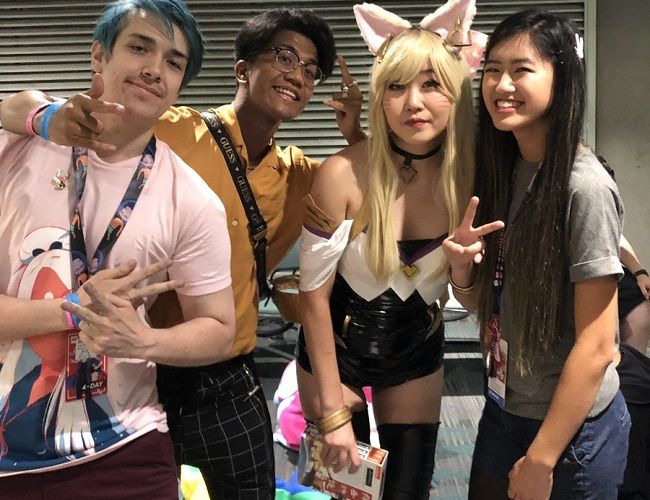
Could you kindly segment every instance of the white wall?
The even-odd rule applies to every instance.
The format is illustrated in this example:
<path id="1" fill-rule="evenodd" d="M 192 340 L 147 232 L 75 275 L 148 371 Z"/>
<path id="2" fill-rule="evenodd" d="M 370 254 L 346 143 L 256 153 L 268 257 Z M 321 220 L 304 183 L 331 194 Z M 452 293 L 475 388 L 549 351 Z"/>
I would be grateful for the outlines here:
<path id="1" fill-rule="evenodd" d="M 639 256 L 643 266 L 650 269 L 650 0 L 597 0 L 597 67 L 596 146 L 599 153 L 604 155 L 615 169 L 617 182 L 625 205 L 625 233 Z"/>

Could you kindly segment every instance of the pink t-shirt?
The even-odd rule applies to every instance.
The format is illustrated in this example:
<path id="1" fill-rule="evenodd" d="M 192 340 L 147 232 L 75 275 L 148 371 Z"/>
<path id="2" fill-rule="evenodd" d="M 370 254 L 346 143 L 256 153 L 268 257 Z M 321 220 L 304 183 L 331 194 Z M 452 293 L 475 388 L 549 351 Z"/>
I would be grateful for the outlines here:
<path id="1" fill-rule="evenodd" d="M 165 415 L 157 399 L 155 364 L 144 360 L 107 358 L 89 351 L 73 332 L 55 332 L 24 340 L 0 342 L 0 475 L 56 469 L 96 458 L 151 430 L 167 431 Z M 72 288 L 69 230 L 75 195 L 73 175 L 68 179 L 66 188 L 57 191 L 51 182 L 58 170 L 70 171 L 71 148 L 58 146 L 36 137 L 28 138 L 0 130 L 0 293 L 21 298 L 42 299 L 64 297 Z M 103 267 L 109 267 L 134 258 L 140 267 L 164 258 L 173 259 L 168 275 L 186 282 L 179 293 L 197 296 L 213 293 L 230 286 L 230 247 L 223 205 L 212 191 L 165 143 L 157 141 L 155 161 L 128 223 L 118 230 L 120 234 Z M 87 253 L 91 258 L 112 219 L 139 161 L 140 156 L 110 165 L 89 151 L 89 165 L 81 210 Z M 166 278 L 163 272 L 148 280 L 155 283 Z M 145 306 L 137 311 L 145 319 Z"/>

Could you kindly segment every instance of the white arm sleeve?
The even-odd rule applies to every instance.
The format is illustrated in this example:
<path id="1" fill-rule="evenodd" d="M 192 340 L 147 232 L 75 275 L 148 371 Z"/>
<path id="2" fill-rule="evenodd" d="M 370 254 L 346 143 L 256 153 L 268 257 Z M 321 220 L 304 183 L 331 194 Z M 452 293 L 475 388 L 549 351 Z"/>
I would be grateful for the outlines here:
<path id="1" fill-rule="evenodd" d="M 301 237 L 302 239 L 300 254 L 300 290 L 305 292 L 312 291 L 322 286 L 336 269 L 339 260 L 347 245 L 353 220 L 349 219 L 343 221 L 329 239 L 316 234 L 303 226 Z"/>

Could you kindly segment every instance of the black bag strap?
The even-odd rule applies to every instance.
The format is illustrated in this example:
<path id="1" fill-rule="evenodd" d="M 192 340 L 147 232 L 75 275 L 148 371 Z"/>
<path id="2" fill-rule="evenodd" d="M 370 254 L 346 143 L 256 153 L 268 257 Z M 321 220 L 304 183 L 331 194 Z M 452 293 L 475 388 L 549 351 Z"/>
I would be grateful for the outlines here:
<path id="1" fill-rule="evenodd" d="M 201 115 L 216 142 L 221 150 L 238 193 L 249 223 L 249 228 L 256 265 L 256 275 L 260 300 L 266 300 L 270 295 L 270 287 L 266 272 L 267 224 L 261 215 L 246 175 L 246 170 L 243 166 L 240 158 L 232 144 L 231 138 L 216 113 L 212 112 L 203 112 Z"/>

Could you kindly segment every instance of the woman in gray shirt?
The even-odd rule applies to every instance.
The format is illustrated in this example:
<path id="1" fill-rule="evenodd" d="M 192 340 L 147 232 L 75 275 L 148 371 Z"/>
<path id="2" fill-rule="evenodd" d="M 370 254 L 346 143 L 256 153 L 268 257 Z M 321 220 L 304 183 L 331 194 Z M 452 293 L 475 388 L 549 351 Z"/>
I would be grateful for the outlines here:
<path id="1" fill-rule="evenodd" d="M 456 259 L 467 261 L 467 273 L 458 273 L 450 257 L 452 285 L 464 300 L 478 307 L 488 373 L 486 405 L 479 427 L 470 482 L 470 498 L 490 499 L 615 498 L 625 467 L 630 421 L 614 366 L 618 359 L 616 293 L 617 281 L 622 272 L 618 251 L 624 209 L 615 185 L 590 151 L 580 146 L 585 96 L 581 38 L 563 17 L 537 10 L 530 10 L 509 16 L 493 32 L 487 44 L 479 114 L 478 163 L 476 185 L 481 204 L 477 217 L 478 223 L 501 218 L 506 222 L 506 230 L 486 236 L 484 261 L 473 270 L 472 256 L 458 252 Z M 461 231 L 450 238 L 465 246 L 472 242 Z"/>

